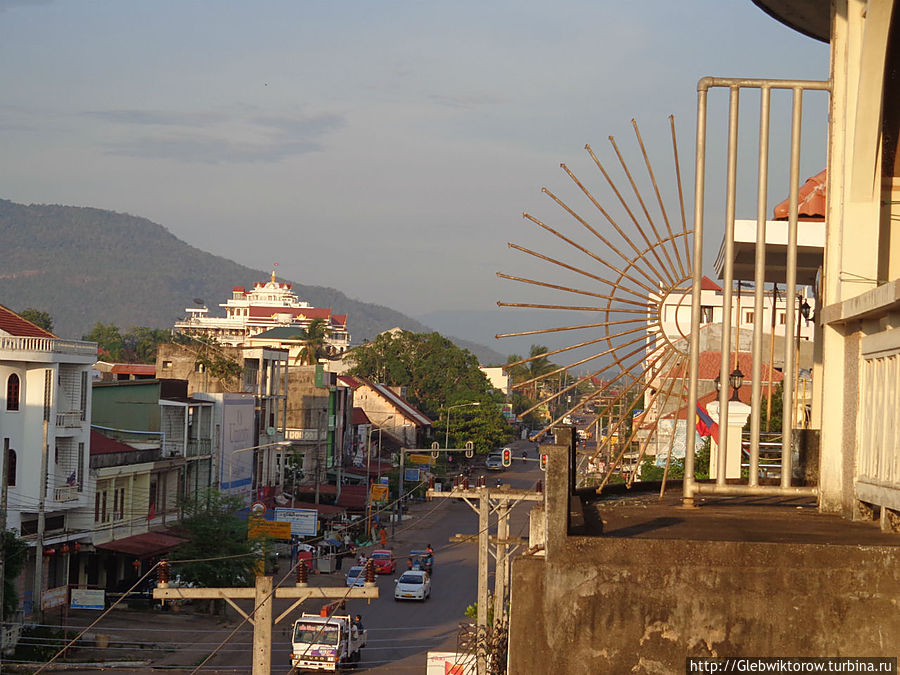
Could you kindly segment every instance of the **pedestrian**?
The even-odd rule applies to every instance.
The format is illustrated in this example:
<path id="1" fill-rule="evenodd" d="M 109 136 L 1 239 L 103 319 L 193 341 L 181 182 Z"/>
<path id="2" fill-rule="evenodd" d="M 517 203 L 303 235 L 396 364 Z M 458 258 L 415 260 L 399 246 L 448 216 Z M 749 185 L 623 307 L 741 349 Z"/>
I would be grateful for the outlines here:
<path id="1" fill-rule="evenodd" d="M 379 534 L 380 546 L 385 549 L 387 543 L 386 532 L 383 526 L 380 530 Z"/>
<path id="2" fill-rule="evenodd" d="M 365 566 L 367 561 L 367 559 L 364 553 L 360 553 L 360 554 L 357 561 L 359 566 Z"/>
<path id="3" fill-rule="evenodd" d="M 363 627 L 362 619 L 360 614 L 356 614 L 353 620 L 353 624 L 357 627 L 360 632 L 364 630 L 364 625 Z"/>
<path id="4" fill-rule="evenodd" d="M 413 568 L 413 561 L 412 557 L 409 557 L 408 560 L 408 570 L 412 570 Z"/>

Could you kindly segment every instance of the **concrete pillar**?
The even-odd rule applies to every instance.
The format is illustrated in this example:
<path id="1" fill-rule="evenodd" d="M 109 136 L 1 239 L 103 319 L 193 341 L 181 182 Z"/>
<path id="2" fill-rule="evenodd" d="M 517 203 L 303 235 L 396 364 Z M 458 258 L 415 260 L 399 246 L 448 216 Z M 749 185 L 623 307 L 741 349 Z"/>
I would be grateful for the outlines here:
<path id="1" fill-rule="evenodd" d="M 742 430 L 748 419 L 751 411 L 751 406 L 738 401 L 729 401 L 727 409 L 727 427 L 728 425 L 726 456 L 726 479 L 741 478 L 741 446 Z M 716 476 L 718 467 L 718 445 L 713 437 L 710 455 L 710 477 Z M 707 405 L 707 410 L 711 418 L 721 426 L 718 401 L 713 401 Z"/>

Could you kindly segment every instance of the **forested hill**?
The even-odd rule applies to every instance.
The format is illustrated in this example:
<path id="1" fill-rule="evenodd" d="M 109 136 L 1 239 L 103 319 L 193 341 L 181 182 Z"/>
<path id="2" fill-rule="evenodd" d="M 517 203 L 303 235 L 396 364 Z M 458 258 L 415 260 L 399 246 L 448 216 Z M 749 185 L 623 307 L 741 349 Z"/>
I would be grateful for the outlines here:
<path id="1" fill-rule="evenodd" d="M 0 248 L 3 264 L 0 268 L 0 303 L 18 312 L 29 307 L 49 312 L 54 320 L 54 332 L 62 337 L 79 338 L 90 331 L 95 322 L 112 323 L 126 330 L 133 326 L 168 328 L 185 315 L 184 308 L 192 305 L 193 298 L 201 298 L 213 309 L 227 298 L 234 285 L 250 286 L 269 277 L 270 272 L 258 271 L 187 245 L 160 225 L 140 217 L 93 208 L 52 205 L 24 205 L 0 199 Z M 380 332 L 397 326 L 416 332 L 431 331 L 426 326 L 390 308 L 354 300 L 333 288 L 293 283 L 296 294 L 316 307 L 329 307 L 336 313 L 348 313 L 348 328 L 356 345 Z M 502 356 L 485 347 L 461 340 L 453 340 L 474 353 L 484 362 L 501 362 Z"/>

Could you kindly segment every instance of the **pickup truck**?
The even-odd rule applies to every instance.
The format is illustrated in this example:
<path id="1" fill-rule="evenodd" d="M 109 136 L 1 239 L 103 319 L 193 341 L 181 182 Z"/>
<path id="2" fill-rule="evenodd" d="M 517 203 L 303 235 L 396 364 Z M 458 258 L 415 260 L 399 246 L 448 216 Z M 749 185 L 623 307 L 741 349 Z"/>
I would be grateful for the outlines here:
<path id="1" fill-rule="evenodd" d="M 303 613 L 301 617 L 294 622 L 292 632 L 292 651 L 290 656 L 292 666 L 300 670 L 316 670 L 338 672 L 342 667 L 360 661 L 361 649 L 367 644 L 367 630 L 358 628 L 349 615 L 334 615 L 325 617 L 315 614 Z"/>

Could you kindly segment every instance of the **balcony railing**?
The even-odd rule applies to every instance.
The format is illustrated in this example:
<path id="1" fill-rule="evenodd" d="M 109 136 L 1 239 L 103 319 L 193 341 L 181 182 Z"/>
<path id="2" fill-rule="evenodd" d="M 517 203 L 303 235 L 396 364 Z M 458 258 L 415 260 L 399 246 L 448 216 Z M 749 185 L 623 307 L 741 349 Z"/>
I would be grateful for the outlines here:
<path id="1" fill-rule="evenodd" d="M 27 351 L 50 352 L 89 356 L 97 356 L 97 344 L 89 342 L 77 341 L 38 337 L 0 337 L 0 350 Z"/>
<path id="2" fill-rule="evenodd" d="M 59 428 L 76 428 L 81 427 L 84 423 L 84 415 L 82 411 L 78 410 L 79 411 L 70 411 L 57 413 L 56 420 L 56 426 Z"/>
<path id="3" fill-rule="evenodd" d="M 59 502 L 67 502 L 76 501 L 78 498 L 78 491 L 77 486 L 71 485 L 65 485 L 54 488 L 54 501 Z"/>

